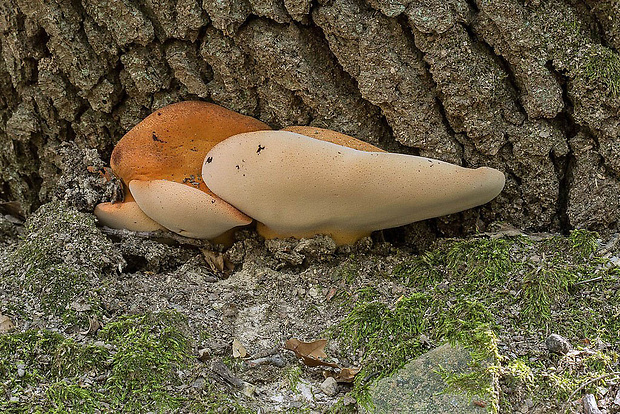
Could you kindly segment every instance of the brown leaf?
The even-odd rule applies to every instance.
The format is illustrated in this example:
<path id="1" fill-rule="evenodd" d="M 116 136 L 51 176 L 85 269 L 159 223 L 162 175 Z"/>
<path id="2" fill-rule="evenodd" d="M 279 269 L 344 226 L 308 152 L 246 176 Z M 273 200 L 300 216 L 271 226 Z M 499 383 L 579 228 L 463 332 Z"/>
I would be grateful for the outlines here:
<path id="1" fill-rule="evenodd" d="M 6 316 L 0 314 L 0 334 L 6 333 L 10 331 L 15 328 L 15 326 L 11 320 Z"/>
<path id="2" fill-rule="evenodd" d="M 216 273 L 222 273 L 226 271 L 230 271 L 234 270 L 234 264 L 229 260 L 221 253 L 217 252 L 207 249 L 200 249 L 207 264 L 212 271 Z"/>
<path id="3" fill-rule="evenodd" d="M 285 342 L 285 348 L 294 352 L 297 357 L 302 359 L 304 364 L 311 367 L 322 366 L 326 366 L 338 368 L 337 364 L 324 361 L 320 358 L 326 358 L 327 354 L 323 351 L 328 340 L 322 339 L 308 343 L 303 342 L 295 338 L 291 338 Z"/>
<path id="4" fill-rule="evenodd" d="M 332 288 L 331 288 L 326 296 L 326 301 L 329 301 L 334 297 L 338 290 L 338 289 L 334 287 Z"/>
<path id="5" fill-rule="evenodd" d="M 337 382 L 346 383 L 350 383 L 354 381 L 356 375 L 360 372 L 360 368 L 342 368 L 340 372 L 333 378 L 335 378 Z"/>
<path id="6" fill-rule="evenodd" d="M 337 382 L 342 383 L 350 383 L 354 381 L 356 375 L 359 373 L 360 369 L 358 368 L 341 368 L 340 372 L 336 373 L 332 371 L 323 371 L 324 378 L 333 377 Z"/>
<path id="7" fill-rule="evenodd" d="M 240 341 L 235 338 L 232 343 L 232 353 L 234 358 L 243 358 L 247 356 L 247 352 L 246 350 L 240 342 Z"/>
<path id="8" fill-rule="evenodd" d="M 89 326 L 88 330 L 79 333 L 83 335 L 94 334 L 101 328 L 101 324 L 98 320 L 97 316 L 91 316 L 93 317 L 89 317 Z"/>

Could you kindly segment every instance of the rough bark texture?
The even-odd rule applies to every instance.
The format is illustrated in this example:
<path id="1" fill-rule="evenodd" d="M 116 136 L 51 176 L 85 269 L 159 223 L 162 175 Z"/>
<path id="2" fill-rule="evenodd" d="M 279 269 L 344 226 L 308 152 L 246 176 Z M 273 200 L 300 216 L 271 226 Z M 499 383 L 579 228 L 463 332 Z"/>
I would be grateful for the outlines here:
<path id="1" fill-rule="evenodd" d="M 120 137 L 154 109 L 179 100 L 203 99 L 258 118 L 276 128 L 296 124 L 325 127 L 352 135 L 391 150 L 433 157 L 468 166 L 489 165 L 506 172 L 507 184 L 503 194 L 490 205 L 459 217 L 460 230 L 469 230 L 499 219 L 522 228 L 554 231 L 581 226 L 600 231 L 617 230 L 620 211 L 620 2 L 613 0 L 318 0 L 3 0 L 0 6 L 0 201 L 18 200 L 27 212 L 52 197 L 63 169 L 58 145 L 73 140 L 80 148 L 96 149 L 105 160 Z M 456 218 L 438 220 L 438 229 L 454 232 Z"/>

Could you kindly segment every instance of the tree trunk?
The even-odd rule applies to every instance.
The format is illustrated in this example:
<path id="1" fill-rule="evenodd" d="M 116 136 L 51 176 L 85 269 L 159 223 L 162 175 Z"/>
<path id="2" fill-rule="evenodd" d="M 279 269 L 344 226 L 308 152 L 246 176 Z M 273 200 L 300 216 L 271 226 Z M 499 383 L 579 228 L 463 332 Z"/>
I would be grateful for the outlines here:
<path id="1" fill-rule="evenodd" d="M 484 228 L 485 224 L 499 219 L 521 228 L 558 231 L 574 227 L 617 231 L 620 210 L 620 2 L 613 0 L 332 0 L 72 0 L 3 0 L 0 5 L 0 201 L 19 201 L 27 212 L 51 198 L 61 173 L 57 147 L 64 141 L 74 141 L 78 147 L 97 149 L 105 160 L 120 137 L 153 110 L 180 100 L 203 99 L 257 118 L 276 128 L 292 125 L 312 125 L 341 131 L 392 151 L 423 155 L 473 167 L 487 165 L 503 170 L 508 178 L 504 192 L 491 204 L 458 217 L 462 229 Z M 449 229 L 457 219 L 438 220 L 438 225 Z"/>

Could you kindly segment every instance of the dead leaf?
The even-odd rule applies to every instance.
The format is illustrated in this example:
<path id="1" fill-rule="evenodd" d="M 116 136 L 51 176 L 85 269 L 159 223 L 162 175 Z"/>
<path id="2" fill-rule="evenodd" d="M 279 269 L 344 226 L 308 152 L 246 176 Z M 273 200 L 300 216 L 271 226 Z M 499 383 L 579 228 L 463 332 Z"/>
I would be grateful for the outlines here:
<path id="1" fill-rule="evenodd" d="M 240 342 L 240 341 L 235 338 L 233 341 L 232 346 L 232 353 L 234 358 L 243 358 L 247 356 L 247 352 L 246 350 Z"/>
<path id="2" fill-rule="evenodd" d="M 334 297 L 338 290 L 334 287 L 332 288 L 331 288 L 326 296 L 326 301 L 329 301 Z"/>
<path id="3" fill-rule="evenodd" d="M 1 314 L 0 315 L 0 334 L 6 333 L 14 329 L 15 325 L 13 323 L 8 317 Z"/>
<path id="4" fill-rule="evenodd" d="M 222 253 L 217 252 L 207 249 L 201 249 L 201 251 L 207 264 L 212 271 L 217 273 L 221 273 L 226 271 L 230 271 L 234 270 L 234 264 L 227 259 Z"/>
<path id="5" fill-rule="evenodd" d="M 360 368 L 342 368 L 340 372 L 333 378 L 335 378 L 337 382 L 344 383 L 350 383 L 354 381 L 356 375 L 360 372 Z"/>
<path id="6" fill-rule="evenodd" d="M 335 368 L 339 367 L 337 364 L 324 361 L 320 358 L 327 358 L 327 355 L 324 351 L 327 341 L 326 339 L 322 339 L 307 343 L 301 341 L 295 338 L 291 338 L 285 342 L 285 348 L 294 352 L 297 357 L 302 359 L 304 364 L 311 367 L 322 366 L 327 366 Z"/>
<path id="7" fill-rule="evenodd" d="M 333 377 L 337 382 L 342 383 L 352 383 L 354 380 L 356 375 L 360 372 L 360 368 L 342 368 L 338 373 L 331 371 L 326 371 L 328 370 L 323 371 L 324 378 Z"/>
<path id="8" fill-rule="evenodd" d="M 101 327 L 101 325 L 96 316 L 91 316 L 93 317 L 89 317 L 89 326 L 88 330 L 80 332 L 80 334 L 84 335 L 93 334 L 97 332 Z"/>

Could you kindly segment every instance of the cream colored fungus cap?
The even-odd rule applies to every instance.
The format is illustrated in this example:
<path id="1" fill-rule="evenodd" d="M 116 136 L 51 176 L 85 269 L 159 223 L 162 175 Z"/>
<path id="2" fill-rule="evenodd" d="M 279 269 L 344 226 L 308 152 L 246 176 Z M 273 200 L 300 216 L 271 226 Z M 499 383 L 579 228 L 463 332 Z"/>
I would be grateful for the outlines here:
<path id="1" fill-rule="evenodd" d="M 236 135 L 218 144 L 208 152 L 202 170 L 203 180 L 214 193 L 246 214 L 262 223 L 275 233 L 292 236 L 323 233 L 333 235 L 357 235 L 453 213 L 486 203 L 496 197 L 504 186 L 504 174 L 492 168 L 469 169 L 433 159 L 385 152 L 365 152 L 286 131 L 260 131 Z"/>
<path id="2" fill-rule="evenodd" d="M 152 231 L 161 230 L 164 228 L 149 217 L 143 212 L 135 201 L 127 201 L 112 203 L 108 202 L 99 204 L 95 206 L 94 213 L 102 225 L 112 228 L 119 229 L 125 229 L 133 231 Z"/>
<path id="3" fill-rule="evenodd" d="M 250 224 L 252 220 L 221 199 L 213 197 L 198 189 L 182 184 L 165 180 L 155 180 L 147 181 L 133 180 L 128 183 L 130 191 L 140 208 L 151 218 L 169 230 L 186 237 L 202 239 L 212 239 L 235 227 Z"/>

